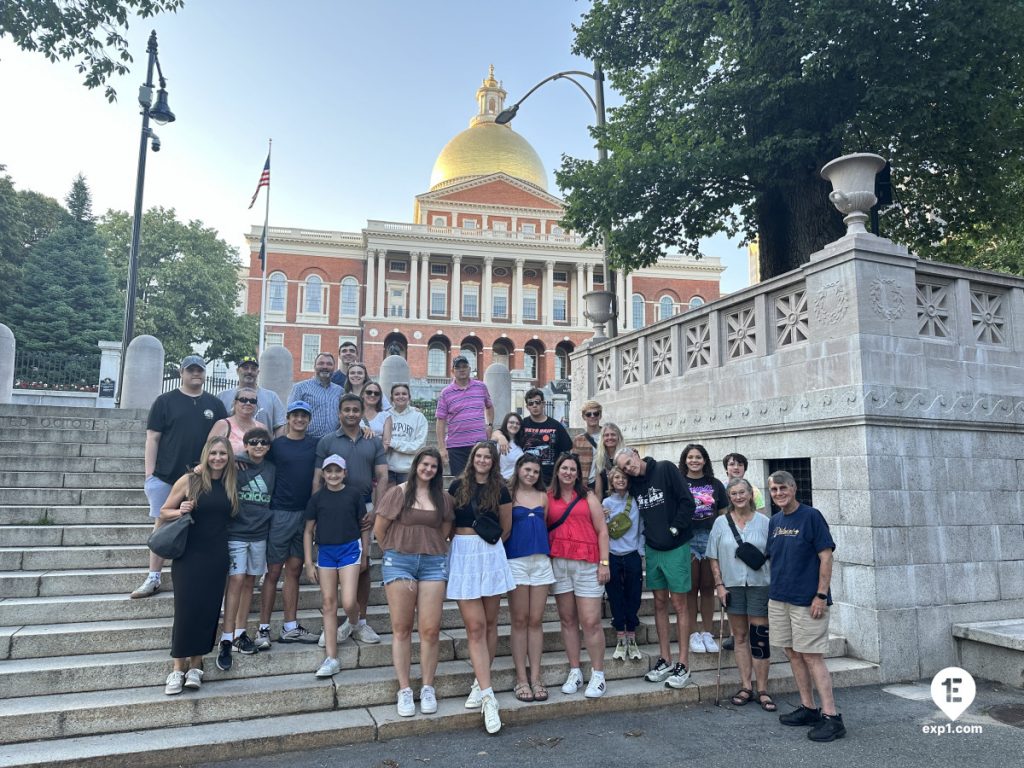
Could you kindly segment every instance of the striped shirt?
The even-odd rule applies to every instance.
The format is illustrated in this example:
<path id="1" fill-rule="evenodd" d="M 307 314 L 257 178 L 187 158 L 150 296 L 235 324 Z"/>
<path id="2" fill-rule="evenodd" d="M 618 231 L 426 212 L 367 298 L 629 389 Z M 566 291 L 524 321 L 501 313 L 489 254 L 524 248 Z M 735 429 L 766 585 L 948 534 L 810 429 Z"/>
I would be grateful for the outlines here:
<path id="1" fill-rule="evenodd" d="M 460 388 L 454 382 L 445 387 L 438 400 L 436 410 L 436 418 L 445 420 L 447 429 L 445 443 L 447 447 L 466 447 L 489 438 L 486 427 L 486 409 L 493 406 L 486 384 L 478 380 L 471 379 L 466 388 Z"/>
<path id="2" fill-rule="evenodd" d="M 299 382 L 294 385 L 289 397 L 289 403 L 299 400 L 307 402 L 313 409 L 307 434 L 317 439 L 335 431 L 339 428 L 339 405 L 344 392 L 343 388 L 333 383 L 324 388 L 315 377 L 310 379 Z"/>

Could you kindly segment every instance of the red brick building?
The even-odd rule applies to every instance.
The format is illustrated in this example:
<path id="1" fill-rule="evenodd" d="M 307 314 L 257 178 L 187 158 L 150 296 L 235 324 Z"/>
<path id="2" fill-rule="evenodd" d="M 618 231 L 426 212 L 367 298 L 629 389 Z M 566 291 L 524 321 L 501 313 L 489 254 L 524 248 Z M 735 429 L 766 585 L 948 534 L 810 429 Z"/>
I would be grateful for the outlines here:
<path id="1" fill-rule="evenodd" d="M 560 229 L 563 201 L 547 192 L 545 167 L 529 143 L 507 126 L 494 123 L 507 95 L 491 71 L 477 92 L 478 111 L 467 128 L 449 142 L 435 161 L 430 189 L 415 198 L 413 222 L 369 221 L 359 233 L 271 227 L 268 239 L 266 316 L 267 345 L 284 344 L 294 356 L 297 378 L 309 372 L 319 350 L 336 352 L 341 341 L 353 339 L 373 373 L 389 353 L 406 356 L 414 378 L 448 382 L 451 357 L 460 353 L 468 355 L 479 375 L 494 361 L 528 372 L 538 385 L 570 377 L 568 353 L 594 333 L 583 313 L 583 293 L 604 287 L 601 250 L 581 248 L 582 238 Z M 717 259 L 692 260 L 674 257 L 618 279 L 619 329 L 626 332 L 718 297 L 722 267 Z M 253 252 L 244 306 L 257 315 L 260 303 L 259 226 L 248 235 Z"/>

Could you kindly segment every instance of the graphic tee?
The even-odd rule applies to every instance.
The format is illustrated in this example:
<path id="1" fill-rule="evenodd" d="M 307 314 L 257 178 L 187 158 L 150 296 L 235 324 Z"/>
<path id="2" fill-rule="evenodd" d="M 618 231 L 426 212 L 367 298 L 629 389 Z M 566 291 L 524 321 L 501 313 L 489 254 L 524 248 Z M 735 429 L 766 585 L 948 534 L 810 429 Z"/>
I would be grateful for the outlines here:
<path id="1" fill-rule="evenodd" d="M 539 423 L 527 417 L 523 419 L 522 431 L 524 435 L 523 452 L 536 455 L 540 461 L 542 470 L 542 476 L 546 485 L 550 485 L 554 470 L 554 465 L 557 458 L 561 453 L 571 451 L 572 447 L 572 440 L 563 425 L 558 421 L 550 417 Z"/>

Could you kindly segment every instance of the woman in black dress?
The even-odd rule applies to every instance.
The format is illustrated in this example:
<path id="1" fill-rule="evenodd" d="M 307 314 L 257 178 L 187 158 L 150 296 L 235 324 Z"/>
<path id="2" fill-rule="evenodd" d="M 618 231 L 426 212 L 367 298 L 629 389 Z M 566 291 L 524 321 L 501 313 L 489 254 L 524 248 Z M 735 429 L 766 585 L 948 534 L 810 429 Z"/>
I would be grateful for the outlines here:
<path id="1" fill-rule="evenodd" d="M 212 437 L 202 451 L 199 470 L 185 475 L 175 483 L 160 515 L 166 522 L 191 511 L 193 520 L 184 555 L 171 563 L 174 594 L 174 613 L 171 654 L 174 667 L 166 681 L 165 693 L 169 695 L 181 693 L 183 687 L 199 689 L 202 681 L 202 656 L 213 650 L 228 568 L 227 527 L 229 518 L 238 513 L 236 471 L 231 444 L 225 437 Z"/>

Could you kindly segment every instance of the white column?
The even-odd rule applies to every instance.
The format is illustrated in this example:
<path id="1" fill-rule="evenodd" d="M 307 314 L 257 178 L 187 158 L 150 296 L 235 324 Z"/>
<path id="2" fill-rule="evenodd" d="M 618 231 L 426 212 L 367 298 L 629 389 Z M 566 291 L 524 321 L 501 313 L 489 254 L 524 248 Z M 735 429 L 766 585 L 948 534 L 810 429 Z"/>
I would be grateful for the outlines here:
<path id="1" fill-rule="evenodd" d="M 427 319 L 429 316 L 430 309 L 429 302 L 429 293 L 430 269 L 429 252 L 420 252 L 419 257 L 421 274 L 420 287 L 420 319 Z"/>
<path id="2" fill-rule="evenodd" d="M 545 265 L 545 271 L 543 293 L 543 306 L 542 325 L 553 325 L 553 261 L 547 261 Z"/>
<path id="3" fill-rule="evenodd" d="M 452 257 L 451 304 L 450 319 L 458 322 L 461 318 L 461 254 L 454 254 Z"/>
<path id="4" fill-rule="evenodd" d="M 382 249 L 376 251 L 377 261 L 377 313 L 379 317 L 384 317 L 386 313 L 386 300 L 385 296 L 386 274 L 386 250 Z"/>
<path id="5" fill-rule="evenodd" d="M 493 256 L 485 256 L 484 259 L 481 294 L 479 298 L 480 306 L 480 315 L 482 323 L 487 324 L 491 322 L 492 298 L 492 282 L 493 264 L 494 260 Z"/>
<path id="6" fill-rule="evenodd" d="M 584 273 L 585 269 L 583 263 L 577 262 L 575 266 L 574 281 L 574 289 L 573 293 L 575 297 L 573 312 L 574 324 L 577 326 L 585 326 L 585 318 L 583 314 L 585 308 L 584 303 L 583 296 L 585 292 L 585 277 Z"/>
<path id="7" fill-rule="evenodd" d="M 618 298 L 619 328 L 625 328 L 625 317 L 627 313 L 628 305 L 626 280 L 623 278 L 623 274 L 620 272 L 617 279 L 616 291 Z"/>
<path id="8" fill-rule="evenodd" d="M 637 330 L 633 327 L 632 320 L 633 320 L 632 313 L 633 279 L 632 273 L 628 273 L 625 278 L 626 296 L 627 305 L 621 313 L 619 318 L 621 327 L 631 330 Z"/>
<path id="9" fill-rule="evenodd" d="M 523 275 L 525 260 L 518 257 L 515 261 L 515 273 L 512 294 L 510 298 L 512 324 L 516 325 L 522 323 L 522 305 L 523 283 Z"/>
<path id="10" fill-rule="evenodd" d="M 375 297 L 376 293 L 374 252 L 369 250 L 366 252 L 366 274 L 365 297 L 365 313 L 366 317 L 371 318 L 375 316 Z"/>
<path id="11" fill-rule="evenodd" d="M 418 256 L 418 252 L 410 252 L 409 268 L 410 274 L 410 281 L 408 293 L 408 310 L 407 317 L 415 320 L 418 316 L 418 265 L 417 260 Z"/>
<path id="12" fill-rule="evenodd" d="M 586 263 L 586 292 L 588 293 L 594 291 L 594 265 L 590 263 Z"/>

